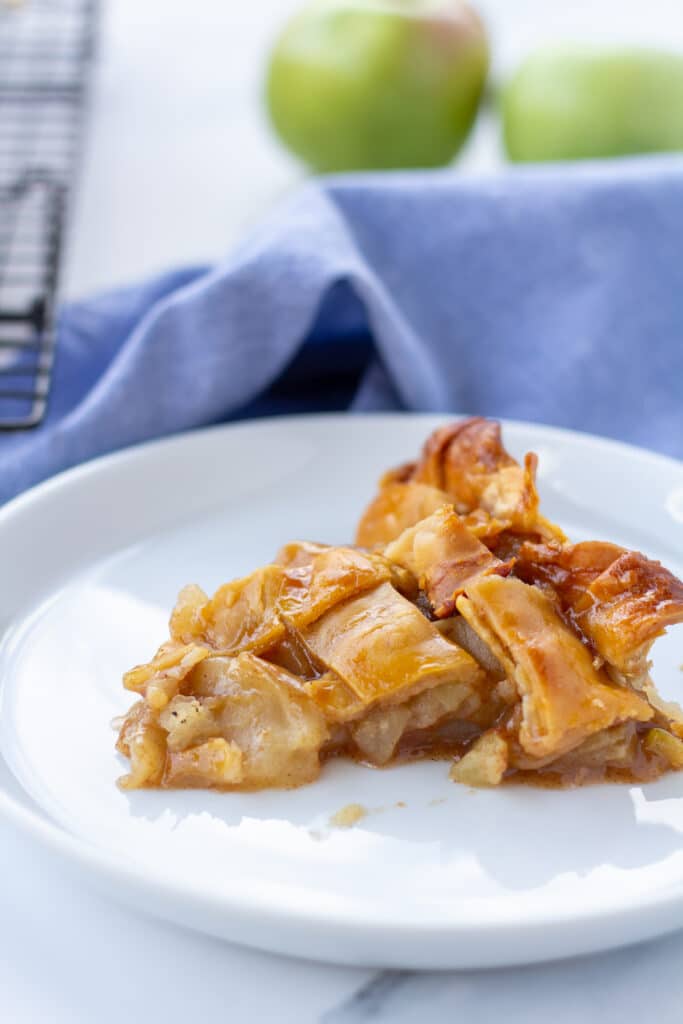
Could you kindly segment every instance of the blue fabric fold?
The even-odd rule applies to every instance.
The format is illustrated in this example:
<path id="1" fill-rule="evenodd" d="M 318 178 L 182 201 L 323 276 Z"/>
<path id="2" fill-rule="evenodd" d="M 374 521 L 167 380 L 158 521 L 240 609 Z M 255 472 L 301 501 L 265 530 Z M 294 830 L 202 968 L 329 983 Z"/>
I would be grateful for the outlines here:
<path id="1" fill-rule="evenodd" d="M 304 187 L 279 209 L 220 266 L 182 269 L 137 286 L 63 308 L 59 321 L 57 355 L 49 412 L 42 426 L 30 432 L 0 435 L 0 501 L 80 461 L 136 442 L 219 421 L 266 414 L 337 409 L 455 411 L 546 422 L 619 438 L 681 457 L 683 445 L 683 158 L 670 157 L 516 170 L 485 179 L 464 178 L 451 171 L 322 179 Z"/>

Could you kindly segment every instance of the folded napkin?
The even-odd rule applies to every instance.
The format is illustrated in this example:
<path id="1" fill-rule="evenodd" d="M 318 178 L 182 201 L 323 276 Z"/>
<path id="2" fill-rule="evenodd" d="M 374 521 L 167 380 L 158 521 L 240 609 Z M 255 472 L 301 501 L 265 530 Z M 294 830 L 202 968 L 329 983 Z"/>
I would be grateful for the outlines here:
<path id="1" fill-rule="evenodd" d="M 577 166 L 519 169 L 476 181 L 450 171 L 322 179 L 303 188 L 218 267 L 181 270 L 140 286 L 64 308 L 59 321 L 57 357 L 48 417 L 35 431 L 0 436 L 0 501 L 83 459 L 143 440 L 227 419 L 277 412 L 348 408 L 454 411 L 545 422 L 608 435 L 683 457 L 683 158 L 668 157 Z"/>

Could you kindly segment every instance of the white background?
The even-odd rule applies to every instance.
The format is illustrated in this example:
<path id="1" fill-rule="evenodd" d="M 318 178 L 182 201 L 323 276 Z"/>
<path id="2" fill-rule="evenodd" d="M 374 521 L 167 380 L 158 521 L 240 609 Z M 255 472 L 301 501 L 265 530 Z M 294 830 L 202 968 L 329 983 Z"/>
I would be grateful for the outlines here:
<path id="1" fill-rule="evenodd" d="M 261 93 L 267 51 L 280 26 L 301 0 L 110 0 L 104 4 L 104 19 L 88 143 L 75 205 L 64 291 L 72 296 L 126 282 L 169 266 L 221 258 L 244 230 L 302 178 L 304 173 L 273 139 L 263 113 Z M 566 39 L 661 44 L 683 48 L 683 6 L 679 0 L 479 0 L 478 6 L 489 23 L 494 55 L 494 76 L 502 79 L 530 48 L 542 42 Z M 484 117 L 460 164 L 466 173 L 489 171 L 499 165 L 496 124 Z"/>

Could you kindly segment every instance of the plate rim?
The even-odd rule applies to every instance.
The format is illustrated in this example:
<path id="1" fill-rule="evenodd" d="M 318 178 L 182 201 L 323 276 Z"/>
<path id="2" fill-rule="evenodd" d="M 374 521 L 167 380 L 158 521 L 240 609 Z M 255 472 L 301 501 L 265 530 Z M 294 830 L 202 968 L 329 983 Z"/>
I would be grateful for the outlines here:
<path id="1" fill-rule="evenodd" d="M 644 928 L 638 938 L 618 938 L 619 929 L 647 910 L 665 912 L 665 919 L 649 929 L 650 935 L 661 934 L 683 925 L 683 877 L 667 889 L 639 895 L 633 902 L 593 911 L 567 909 L 560 914 L 555 906 L 550 918 L 538 910 L 523 921 L 515 919 L 452 920 L 422 922 L 400 921 L 388 925 L 385 921 L 337 912 L 332 918 L 326 910 L 298 909 L 289 901 L 261 905 L 251 893 L 241 900 L 238 889 L 211 897 L 189 877 L 180 891 L 176 875 L 162 871 L 153 878 L 148 867 L 121 852 L 115 853 L 55 822 L 44 808 L 34 802 L 3 758 L 1 749 L 0 758 L 28 804 L 7 790 L 0 779 L 0 815 L 70 863 L 124 891 L 123 898 L 145 891 L 167 906 L 193 904 L 205 913 L 217 912 L 276 929 L 284 925 L 346 933 L 377 941 L 386 936 L 388 927 L 403 946 L 430 937 L 441 940 L 448 937 L 454 942 L 474 940 L 474 947 L 496 935 L 499 939 L 530 933 L 542 942 L 548 931 L 573 927 L 587 929 L 607 919 L 617 940 L 580 943 L 584 952 L 612 947 L 648 937 Z M 273 424 L 295 423 L 314 426 L 316 421 L 344 424 L 347 420 L 432 422 L 452 418 L 462 418 L 462 414 L 447 412 L 379 412 L 358 414 L 332 413 L 280 416 L 209 426 L 143 442 L 95 458 L 50 477 L 0 507 L 0 530 L 32 507 L 71 487 L 92 480 L 116 466 L 152 457 L 158 450 L 199 443 L 208 435 L 272 429 Z M 664 471 L 683 473 L 683 463 L 674 457 L 589 433 L 532 422 L 500 418 L 501 425 L 544 433 L 546 437 L 615 452 L 627 457 L 658 462 Z M 377 966 L 481 966 L 485 962 L 480 955 L 469 961 L 461 956 L 448 958 L 442 965 L 430 957 L 418 964 L 410 954 L 397 957 L 380 956 Z M 568 954 L 561 943 L 547 942 L 547 953 L 494 958 L 499 965 L 545 960 Z M 0 651 L 4 659 L 23 631 L 24 608 L 0 634 Z M 322 946 L 320 959 L 367 965 L 367 958 L 330 957 Z M 246 940 L 246 944 L 268 949 L 268 943 Z M 285 944 L 273 944 L 270 949 L 283 953 Z M 174 918 L 174 914 L 157 910 L 158 915 Z M 178 920 L 187 924 L 182 912 Z"/>
<path id="2" fill-rule="evenodd" d="M 456 420 L 471 418 L 475 414 L 437 410 L 424 412 L 396 411 L 304 413 L 266 416 L 255 419 L 215 424 L 180 431 L 176 433 L 134 443 L 114 451 L 100 454 L 50 476 L 20 493 L 0 506 L 0 526 L 18 511 L 55 490 L 113 466 L 144 456 L 151 451 L 188 443 L 197 438 L 223 432 L 263 429 L 277 423 L 313 423 L 319 420 L 326 422 L 356 420 L 415 420 L 432 421 L 450 418 Z M 505 417 L 488 416 L 483 417 L 500 423 L 503 428 L 538 429 L 555 437 L 608 448 L 630 456 L 657 462 L 683 472 L 683 459 L 641 446 L 585 431 L 537 422 Z"/>

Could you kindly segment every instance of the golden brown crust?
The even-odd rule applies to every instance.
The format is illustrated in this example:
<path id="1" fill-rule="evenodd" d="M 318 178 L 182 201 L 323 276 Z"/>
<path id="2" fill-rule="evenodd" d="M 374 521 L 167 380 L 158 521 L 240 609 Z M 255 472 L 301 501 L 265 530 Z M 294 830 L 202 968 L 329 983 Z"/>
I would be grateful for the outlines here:
<path id="1" fill-rule="evenodd" d="M 536 758 L 557 757 L 579 745 L 590 735 L 625 720 L 646 721 L 654 714 L 646 700 L 626 688 L 614 686 L 604 672 L 597 670 L 586 647 L 558 615 L 548 597 L 539 590 L 516 579 L 491 576 L 474 580 L 466 589 L 466 596 L 459 600 L 458 609 L 475 631 L 486 640 L 514 682 L 520 695 L 522 716 L 519 728 L 519 740 L 526 753 Z"/>
<path id="2" fill-rule="evenodd" d="M 529 453 L 522 468 L 503 446 L 500 424 L 478 417 L 447 426 L 434 432 L 426 442 L 421 459 L 415 468 L 413 480 L 441 488 L 450 495 L 458 512 L 465 514 L 481 508 L 495 518 L 508 521 L 510 525 L 526 526 L 534 521 L 538 510 L 538 497 L 535 485 L 536 456 Z"/>
<path id="3" fill-rule="evenodd" d="M 500 424 L 478 417 L 474 417 L 439 428 L 426 440 L 420 459 L 415 468 L 412 479 L 443 489 L 454 497 L 459 511 L 466 512 L 481 506 L 481 497 L 491 478 L 504 468 L 518 465 L 503 447 Z"/>
<path id="4" fill-rule="evenodd" d="M 367 546 L 386 544 L 446 503 L 451 503 L 461 516 L 470 517 L 480 539 L 495 542 L 502 532 L 511 530 L 546 540 L 565 540 L 563 532 L 539 514 L 539 498 L 535 483 L 537 459 L 534 453 L 527 453 L 522 467 L 503 447 L 500 424 L 476 417 L 439 428 L 426 440 L 420 459 L 414 463 L 407 463 L 384 475 L 381 480 L 379 493 L 366 510 L 358 526 L 357 543 Z"/>
<path id="5" fill-rule="evenodd" d="M 390 481 L 380 489 L 378 494 L 366 509 L 358 525 L 356 533 L 356 544 L 366 548 L 382 547 L 396 538 L 406 529 L 416 524 L 444 505 L 450 503 L 451 499 L 444 491 L 423 483 Z"/>
<path id="6" fill-rule="evenodd" d="M 515 553 L 516 563 L 516 574 L 526 582 L 551 588 L 560 598 L 565 607 L 572 607 L 581 599 L 588 586 L 624 552 L 623 548 L 611 543 L 596 541 L 584 542 L 577 544 L 535 543 L 521 537 Z"/>
<path id="7" fill-rule="evenodd" d="M 631 675 L 643 668 L 652 643 L 667 627 L 683 621 L 683 584 L 658 562 L 649 560 L 637 552 L 624 552 L 592 582 L 587 591 L 585 608 L 577 607 L 576 615 L 577 623 L 608 663 L 618 671 Z"/>
<path id="8" fill-rule="evenodd" d="M 553 546 L 524 544 L 518 553 L 516 573 L 529 582 L 549 587 L 600 656 L 617 672 L 629 676 L 640 676 L 646 669 L 647 656 L 653 642 L 667 627 L 683 621 L 683 583 L 658 562 L 648 559 L 644 555 L 604 542 L 584 542 L 577 545 Z"/>
<path id="9" fill-rule="evenodd" d="M 476 684 L 481 678 L 482 672 L 470 655 L 445 639 L 411 602 L 401 596 L 386 583 L 334 607 L 316 622 L 301 632 L 302 639 L 315 656 L 350 689 L 365 711 L 379 701 L 402 701 L 422 690 L 446 682 L 466 682 Z"/>
<path id="10" fill-rule="evenodd" d="M 220 587 L 211 598 L 202 602 L 200 588 L 184 588 L 170 620 L 171 637 L 178 642 L 204 645 L 214 650 L 238 652 L 244 650 L 259 651 L 273 645 L 284 635 L 284 626 L 277 612 L 277 603 L 288 582 L 284 570 L 277 565 L 267 565 L 241 579 L 232 581 Z"/>
<path id="11" fill-rule="evenodd" d="M 430 603 L 432 612 L 437 619 L 453 615 L 456 601 L 467 582 L 477 576 L 491 574 L 508 575 L 512 568 L 512 561 L 502 562 L 467 528 L 451 506 L 445 506 L 403 533 L 384 549 L 385 557 L 412 573 Z"/>
<path id="12" fill-rule="evenodd" d="M 219 588 L 211 598 L 195 585 L 183 589 L 170 621 L 170 636 L 151 661 L 126 673 L 125 686 L 142 696 L 122 722 L 117 748 L 131 763 L 122 786 L 200 786 L 235 789 L 301 785 L 316 778 L 324 759 L 345 754 L 378 765 L 414 756 L 454 757 L 453 779 L 475 785 L 497 785 L 511 777 L 547 784 L 576 784 L 603 779 L 643 781 L 683 767 L 683 710 L 659 697 L 648 675 L 648 654 L 653 641 L 670 625 L 683 621 L 683 584 L 657 562 L 604 541 L 570 545 L 560 529 L 541 516 L 535 482 L 537 457 L 528 453 L 521 467 L 503 448 L 499 425 L 476 417 L 438 430 L 427 441 L 419 460 L 386 473 L 358 528 L 359 548 L 296 541 L 282 548 L 274 563 Z"/>

